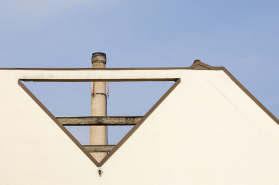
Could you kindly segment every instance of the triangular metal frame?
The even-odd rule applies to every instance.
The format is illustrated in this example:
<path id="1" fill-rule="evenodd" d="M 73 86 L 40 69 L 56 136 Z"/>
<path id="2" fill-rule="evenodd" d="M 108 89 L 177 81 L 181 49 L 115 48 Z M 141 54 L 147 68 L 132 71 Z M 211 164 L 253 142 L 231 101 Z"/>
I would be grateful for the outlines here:
<path id="1" fill-rule="evenodd" d="M 50 111 L 44 106 L 42 102 L 40 102 L 38 98 L 19 80 L 18 81 L 19 86 L 37 103 L 40 107 L 64 132 L 82 151 L 97 167 L 100 167 L 115 153 L 129 138 L 143 123 L 150 115 L 166 98 L 178 85 L 180 83 L 180 79 L 177 79 L 176 81 L 170 88 L 155 104 L 142 118 L 117 144 L 106 156 L 106 157 L 99 162 L 84 148 L 70 132 L 66 129 Z"/>

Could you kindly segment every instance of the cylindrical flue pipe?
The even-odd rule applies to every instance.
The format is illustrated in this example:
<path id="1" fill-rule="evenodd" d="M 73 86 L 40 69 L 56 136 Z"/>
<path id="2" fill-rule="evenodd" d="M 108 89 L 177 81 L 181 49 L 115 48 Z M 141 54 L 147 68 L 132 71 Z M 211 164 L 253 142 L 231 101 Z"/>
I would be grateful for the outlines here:
<path id="1" fill-rule="evenodd" d="M 106 104 L 107 106 L 106 100 L 107 102 L 106 87 L 106 82 L 93 82 L 92 84 L 91 105 L 91 116 L 106 116 L 107 114 L 107 109 Z M 90 145 L 107 145 L 106 127 L 107 126 L 91 126 L 90 129 Z M 107 54 L 98 52 L 99 53 L 93 53 L 92 56 L 92 68 L 105 68 L 106 66 L 106 55 Z M 99 162 L 106 156 L 106 152 L 98 152 L 90 154 Z"/>

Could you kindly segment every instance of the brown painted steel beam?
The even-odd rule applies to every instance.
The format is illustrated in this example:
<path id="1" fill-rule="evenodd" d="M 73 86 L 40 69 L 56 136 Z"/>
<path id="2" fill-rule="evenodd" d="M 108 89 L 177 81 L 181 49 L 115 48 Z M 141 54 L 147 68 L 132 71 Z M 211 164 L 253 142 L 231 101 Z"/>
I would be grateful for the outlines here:
<path id="1" fill-rule="evenodd" d="M 92 152 L 109 152 L 116 146 L 114 145 L 83 145 L 86 150 L 91 153 Z"/>
<path id="2" fill-rule="evenodd" d="M 135 125 L 139 122 L 142 117 L 143 116 L 89 116 L 85 117 L 56 117 L 61 124 L 65 126 L 99 126 L 108 125 L 112 126 L 123 125 Z"/>

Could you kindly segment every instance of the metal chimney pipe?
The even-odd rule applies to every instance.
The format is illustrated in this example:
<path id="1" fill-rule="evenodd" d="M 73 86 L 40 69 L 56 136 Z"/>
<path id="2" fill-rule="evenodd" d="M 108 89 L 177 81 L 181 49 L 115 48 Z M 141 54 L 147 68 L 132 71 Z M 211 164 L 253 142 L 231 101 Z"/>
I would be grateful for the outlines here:
<path id="1" fill-rule="evenodd" d="M 93 82 L 92 84 L 91 105 L 91 116 L 106 116 L 107 114 L 107 106 L 106 108 L 107 103 L 106 86 L 106 82 Z M 90 129 L 90 145 L 107 145 L 106 127 L 107 126 L 91 126 Z M 92 54 L 92 68 L 106 68 L 106 54 L 104 53 L 98 52 Z M 99 162 L 106 156 L 106 152 L 96 152 L 90 154 Z"/>

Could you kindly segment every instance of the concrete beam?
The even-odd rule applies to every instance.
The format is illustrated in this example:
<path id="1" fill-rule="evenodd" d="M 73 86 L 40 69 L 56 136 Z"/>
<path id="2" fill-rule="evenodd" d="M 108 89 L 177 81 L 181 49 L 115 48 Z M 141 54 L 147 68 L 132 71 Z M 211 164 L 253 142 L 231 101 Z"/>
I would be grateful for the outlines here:
<path id="1" fill-rule="evenodd" d="M 88 116 L 84 117 L 56 117 L 61 124 L 65 126 L 101 126 L 108 125 L 112 126 L 123 125 L 134 125 L 139 122 L 142 117 L 143 116 Z"/>
<path id="2" fill-rule="evenodd" d="M 83 145 L 86 150 L 91 153 L 92 152 L 109 152 L 116 146 L 114 145 Z"/>

